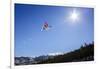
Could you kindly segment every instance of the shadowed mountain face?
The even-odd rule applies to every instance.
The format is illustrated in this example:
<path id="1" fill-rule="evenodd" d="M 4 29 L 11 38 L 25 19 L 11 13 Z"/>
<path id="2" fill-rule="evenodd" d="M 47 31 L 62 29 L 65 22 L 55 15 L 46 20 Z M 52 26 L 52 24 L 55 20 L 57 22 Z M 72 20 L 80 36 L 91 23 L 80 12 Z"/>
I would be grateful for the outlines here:
<path id="1" fill-rule="evenodd" d="M 85 44 L 85 46 L 81 46 L 81 48 L 70 52 L 68 53 L 64 53 L 66 54 L 56 56 L 52 59 L 50 59 L 40 62 L 40 64 L 43 63 L 55 63 L 68 62 L 73 62 L 86 61 L 93 61 L 94 59 L 94 44 L 93 43 L 91 44 Z"/>
<path id="2" fill-rule="evenodd" d="M 53 63 L 57 63 L 70 62 L 74 62 L 87 61 L 93 61 L 94 59 L 94 43 L 86 44 L 86 43 L 79 48 L 79 49 L 71 51 L 71 52 L 66 53 L 59 55 L 52 56 L 50 55 L 44 55 L 37 57 L 34 58 L 30 57 L 15 57 L 15 65 L 24 65 L 37 64 Z"/>

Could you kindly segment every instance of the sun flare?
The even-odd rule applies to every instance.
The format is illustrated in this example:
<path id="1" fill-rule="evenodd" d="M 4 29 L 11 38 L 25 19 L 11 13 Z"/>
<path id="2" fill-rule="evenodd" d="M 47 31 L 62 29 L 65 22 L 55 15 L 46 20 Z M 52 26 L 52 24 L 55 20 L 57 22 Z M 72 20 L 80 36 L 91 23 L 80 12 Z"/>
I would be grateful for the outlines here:
<path id="1" fill-rule="evenodd" d="M 70 19 L 73 21 L 77 21 L 79 18 L 79 13 L 75 10 L 73 10 L 70 15 Z"/>

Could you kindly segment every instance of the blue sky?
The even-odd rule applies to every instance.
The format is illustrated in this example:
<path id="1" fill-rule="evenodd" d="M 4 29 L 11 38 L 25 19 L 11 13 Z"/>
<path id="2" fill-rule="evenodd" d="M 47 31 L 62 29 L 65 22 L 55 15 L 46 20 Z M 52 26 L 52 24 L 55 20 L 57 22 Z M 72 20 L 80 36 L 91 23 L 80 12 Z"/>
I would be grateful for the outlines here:
<path id="1" fill-rule="evenodd" d="M 67 7 L 61 6 L 63 7 L 57 6 L 53 6 L 39 5 L 19 4 L 15 4 L 15 56 L 33 56 L 46 55 L 50 53 L 64 52 L 68 52 L 74 50 L 78 48 L 80 48 L 80 46 L 86 42 L 87 43 L 92 43 L 90 42 L 94 41 L 94 9 L 92 8 L 73 7 Z M 76 12 L 80 15 L 77 18 L 79 19 L 75 21 L 72 20 L 74 19 L 70 19 L 71 13 L 75 8 Z M 41 31 L 42 25 L 43 27 L 44 22 L 48 22 L 49 25 L 53 27 L 48 30 L 49 31 L 43 30 L 45 31 Z"/>

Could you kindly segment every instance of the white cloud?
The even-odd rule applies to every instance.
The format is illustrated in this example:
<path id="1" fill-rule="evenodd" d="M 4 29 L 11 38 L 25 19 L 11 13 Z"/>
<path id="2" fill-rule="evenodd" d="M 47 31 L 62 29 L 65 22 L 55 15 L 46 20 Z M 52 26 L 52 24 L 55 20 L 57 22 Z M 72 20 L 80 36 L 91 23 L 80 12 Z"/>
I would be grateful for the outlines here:
<path id="1" fill-rule="evenodd" d="M 50 53 L 47 55 L 53 55 L 51 56 L 60 55 L 65 54 L 62 52 L 57 52 L 55 53 Z"/>

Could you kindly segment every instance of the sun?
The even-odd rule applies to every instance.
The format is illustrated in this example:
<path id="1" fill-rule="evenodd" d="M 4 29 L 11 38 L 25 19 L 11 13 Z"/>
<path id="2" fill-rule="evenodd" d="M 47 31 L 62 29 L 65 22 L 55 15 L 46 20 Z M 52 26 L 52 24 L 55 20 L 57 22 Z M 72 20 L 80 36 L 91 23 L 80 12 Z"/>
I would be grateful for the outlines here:
<path id="1" fill-rule="evenodd" d="M 70 20 L 75 22 L 75 21 L 79 20 L 79 14 L 75 9 L 71 11 L 73 12 L 70 13 Z"/>

